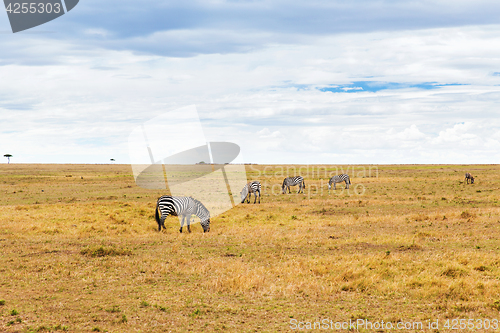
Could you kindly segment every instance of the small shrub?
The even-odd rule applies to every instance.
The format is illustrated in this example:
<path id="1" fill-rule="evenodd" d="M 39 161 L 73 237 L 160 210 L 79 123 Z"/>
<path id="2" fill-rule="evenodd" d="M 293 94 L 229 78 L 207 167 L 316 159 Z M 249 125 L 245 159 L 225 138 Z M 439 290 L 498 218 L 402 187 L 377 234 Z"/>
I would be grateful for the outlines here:
<path id="1" fill-rule="evenodd" d="M 19 313 L 16 309 L 12 309 L 14 310 L 11 310 L 10 315 L 13 316 L 20 314 Z"/>
<path id="2" fill-rule="evenodd" d="M 68 327 L 66 326 L 64 326 L 60 324 L 57 325 L 52 328 L 55 330 L 57 330 L 68 331 Z"/>
<path id="3" fill-rule="evenodd" d="M 0 300 L 0 306 L 6 305 L 5 304 L 5 300 L 1 299 L 3 300 Z"/>
<path id="4" fill-rule="evenodd" d="M 148 307 L 149 305 L 149 303 L 145 301 L 141 301 L 140 306 L 143 307 Z"/>
<path id="5" fill-rule="evenodd" d="M 475 214 L 471 213 L 468 211 L 463 211 L 460 216 L 462 218 L 467 219 L 472 218 L 476 216 Z"/>
<path id="6" fill-rule="evenodd" d="M 461 277 L 467 275 L 467 271 L 464 270 L 458 267 L 448 267 L 443 271 L 441 275 L 444 276 L 451 277 L 449 278 L 454 278 Z"/>
<path id="7" fill-rule="evenodd" d="M 195 317 L 201 315 L 202 313 L 203 312 L 199 309 L 197 309 L 192 313 L 190 315 L 191 317 Z"/>
<path id="8" fill-rule="evenodd" d="M 130 250 L 126 249 L 122 249 L 111 247 L 105 247 L 101 245 L 102 246 L 94 247 L 90 247 L 82 249 L 80 252 L 82 255 L 86 255 L 92 257 L 117 256 L 128 255 L 130 255 L 133 253 Z"/>
<path id="9" fill-rule="evenodd" d="M 421 213 L 413 216 L 414 221 L 420 222 L 422 221 L 429 220 L 430 218 L 429 216 Z"/>
<path id="10" fill-rule="evenodd" d="M 104 310 L 110 313 L 117 313 L 122 311 L 120 310 L 119 306 L 115 305 L 113 305 L 113 307 L 109 309 Z"/>
<path id="11" fill-rule="evenodd" d="M 120 318 L 120 323 L 126 323 L 128 322 L 127 318 L 125 314 L 123 314 L 121 320 Z"/>

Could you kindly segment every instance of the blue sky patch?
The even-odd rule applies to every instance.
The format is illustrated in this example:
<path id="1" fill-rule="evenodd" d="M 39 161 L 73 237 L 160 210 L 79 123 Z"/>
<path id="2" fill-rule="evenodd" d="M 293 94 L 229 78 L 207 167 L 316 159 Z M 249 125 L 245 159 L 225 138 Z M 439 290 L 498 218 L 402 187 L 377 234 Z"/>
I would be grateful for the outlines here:
<path id="1" fill-rule="evenodd" d="M 436 82 L 413 83 L 382 82 L 384 81 L 356 81 L 350 84 L 338 85 L 331 85 L 327 87 L 317 88 L 321 91 L 326 92 L 344 93 L 365 92 L 377 92 L 383 90 L 392 90 L 413 88 L 427 90 L 435 89 L 446 86 L 450 86 L 465 85 L 465 84 L 454 83 L 448 84 L 440 84 Z"/>

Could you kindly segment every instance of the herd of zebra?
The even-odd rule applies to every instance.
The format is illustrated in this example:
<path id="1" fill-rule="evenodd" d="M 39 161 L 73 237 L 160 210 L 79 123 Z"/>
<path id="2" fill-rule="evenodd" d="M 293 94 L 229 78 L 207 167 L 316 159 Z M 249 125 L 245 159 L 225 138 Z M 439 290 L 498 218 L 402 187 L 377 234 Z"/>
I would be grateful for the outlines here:
<path id="1" fill-rule="evenodd" d="M 158 198 L 155 213 L 155 219 L 158 225 L 158 230 L 165 228 L 164 221 L 170 215 L 181 217 L 181 225 L 179 230 L 182 234 L 185 219 L 188 231 L 191 232 L 190 226 L 191 222 L 190 219 L 193 214 L 199 218 L 204 232 L 210 232 L 210 213 L 204 205 L 196 199 L 189 197 L 177 197 L 165 195 Z M 261 189 L 261 183 L 258 181 L 251 181 L 245 185 L 240 193 L 241 197 L 241 203 L 248 202 L 249 204 L 252 193 L 254 194 L 254 204 L 256 203 L 258 194 L 260 205 Z M 290 194 L 290 186 L 299 186 L 298 193 L 304 193 L 305 183 L 303 176 L 297 176 L 284 178 L 281 188 L 284 195 L 287 189 Z M 330 191 L 332 183 L 335 190 L 337 183 L 345 182 L 347 190 L 351 184 L 350 178 L 346 173 L 332 177 L 329 181 L 328 188 Z M 474 177 L 468 171 L 465 175 L 466 184 L 474 184 Z"/>
<path id="2" fill-rule="evenodd" d="M 155 219 L 158 225 L 158 232 L 165 228 L 164 221 L 169 215 L 181 217 L 181 225 L 179 230 L 181 233 L 186 220 L 188 232 L 191 232 L 190 226 L 191 222 L 190 219 L 193 214 L 199 218 L 204 232 L 210 232 L 210 214 L 208 210 L 202 203 L 195 199 L 190 197 L 179 197 L 164 195 L 157 200 L 155 211 Z M 258 181 L 253 181 L 246 184 L 240 193 L 242 204 L 246 199 L 249 204 L 252 193 L 254 194 L 254 205 L 256 202 L 258 193 L 260 205 L 261 189 L 261 183 Z M 304 193 L 305 183 L 303 176 L 297 176 L 295 177 L 288 177 L 284 179 L 281 188 L 284 195 L 287 189 L 290 194 L 290 186 L 299 186 L 298 193 Z M 334 189 L 336 189 L 336 183 L 345 182 L 347 190 L 351 183 L 348 174 L 334 176 L 329 180 L 328 187 L 329 191 L 333 182 Z"/>

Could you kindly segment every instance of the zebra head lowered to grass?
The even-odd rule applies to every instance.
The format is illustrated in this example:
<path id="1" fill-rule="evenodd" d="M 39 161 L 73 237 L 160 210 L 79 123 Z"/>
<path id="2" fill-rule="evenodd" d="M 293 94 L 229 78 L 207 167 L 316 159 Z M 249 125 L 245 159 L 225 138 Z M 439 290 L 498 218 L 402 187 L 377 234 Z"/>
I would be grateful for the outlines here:
<path id="1" fill-rule="evenodd" d="M 465 180 L 467 184 L 469 184 L 469 179 L 470 181 L 470 183 L 473 184 L 474 184 L 474 177 L 472 176 L 473 175 L 467 172 L 465 175 Z"/>
<path id="2" fill-rule="evenodd" d="M 190 197 L 176 197 L 165 195 L 158 199 L 155 211 L 155 219 L 158 225 L 158 230 L 161 231 L 162 227 L 165 229 L 164 220 L 170 215 L 182 217 L 181 224 L 179 231 L 182 233 L 185 218 L 187 221 L 187 228 L 190 233 L 190 219 L 193 214 L 200 218 L 200 223 L 204 232 L 210 232 L 210 214 L 207 208 L 202 203 L 195 199 Z"/>
<path id="3" fill-rule="evenodd" d="M 336 183 L 346 182 L 345 183 L 346 185 L 346 189 L 349 189 L 349 185 L 351 184 L 349 176 L 346 174 L 343 174 L 334 176 L 329 180 L 328 187 L 329 191 L 331 189 L 331 185 L 333 182 L 334 188 L 335 191 L 336 189 Z"/>
<path id="4" fill-rule="evenodd" d="M 300 176 L 295 176 L 297 177 L 288 177 L 283 180 L 282 189 L 282 193 L 284 194 L 286 193 L 286 189 L 288 189 L 288 193 L 291 193 L 290 188 L 290 186 L 294 186 L 299 185 L 299 191 L 296 193 L 301 193 L 299 192 L 305 193 L 303 191 L 305 187 L 305 183 L 304 178 Z"/>
<path id="5" fill-rule="evenodd" d="M 244 203 L 245 199 L 247 199 L 247 203 L 251 202 L 250 201 L 251 194 L 254 193 L 255 198 L 254 203 L 255 205 L 257 197 L 257 191 L 259 195 L 259 203 L 260 205 L 261 189 L 261 183 L 258 181 L 252 181 L 245 185 L 241 192 L 240 191 L 241 199 L 241 203 Z"/>

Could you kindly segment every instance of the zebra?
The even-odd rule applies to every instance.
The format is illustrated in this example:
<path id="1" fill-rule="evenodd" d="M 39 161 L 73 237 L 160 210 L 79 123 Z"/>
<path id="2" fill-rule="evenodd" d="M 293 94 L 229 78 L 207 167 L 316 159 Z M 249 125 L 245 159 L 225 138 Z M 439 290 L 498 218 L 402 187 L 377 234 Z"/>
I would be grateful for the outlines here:
<path id="1" fill-rule="evenodd" d="M 473 183 L 474 185 L 474 177 L 472 176 L 473 175 L 467 172 L 466 174 L 465 172 L 465 180 L 468 185 L 469 183 L 469 179 L 472 185 Z"/>
<path id="2" fill-rule="evenodd" d="M 241 199 L 241 203 L 244 203 L 245 199 L 247 199 L 247 203 L 251 202 L 250 201 L 251 194 L 254 193 L 255 198 L 254 203 L 255 205 L 257 197 L 257 191 L 259 195 L 259 203 L 260 205 L 261 191 L 261 183 L 258 181 L 252 181 L 245 185 L 241 192 L 240 191 Z"/>
<path id="3" fill-rule="evenodd" d="M 199 201 L 191 197 L 177 197 L 165 195 L 158 198 L 155 213 L 155 219 L 158 224 L 158 231 L 161 231 L 162 227 L 165 229 L 164 221 L 168 215 L 178 216 L 182 216 L 181 225 L 179 231 L 182 233 L 185 218 L 187 221 L 187 228 L 190 233 L 190 221 L 191 215 L 195 215 L 200 218 L 200 223 L 204 232 L 210 232 L 210 214 L 206 207 Z"/>
<path id="4" fill-rule="evenodd" d="M 349 185 L 351 184 L 349 176 L 346 174 L 340 174 L 342 175 L 337 175 L 332 177 L 329 181 L 328 188 L 330 191 L 332 182 L 334 186 L 334 190 L 336 190 L 336 183 L 338 183 L 345 182 L 346 186 L 346 189 L 349 189 Z"/>
<path id="5" fill-rule="evenodd" d="M 290 188 L 290 186 L 294 186 L 299 185 L 299 191 L 296 193 L 300 193 L 300 192 L 304 193 L 305 183 L 304 178 L 300 176 L 295 176 L 297 177 L 288 177 L 283 180 L 282 189 L 282 193 L 285 194 L 286 192 L 287 187 L 290 194 L 291 193 Z"/>

